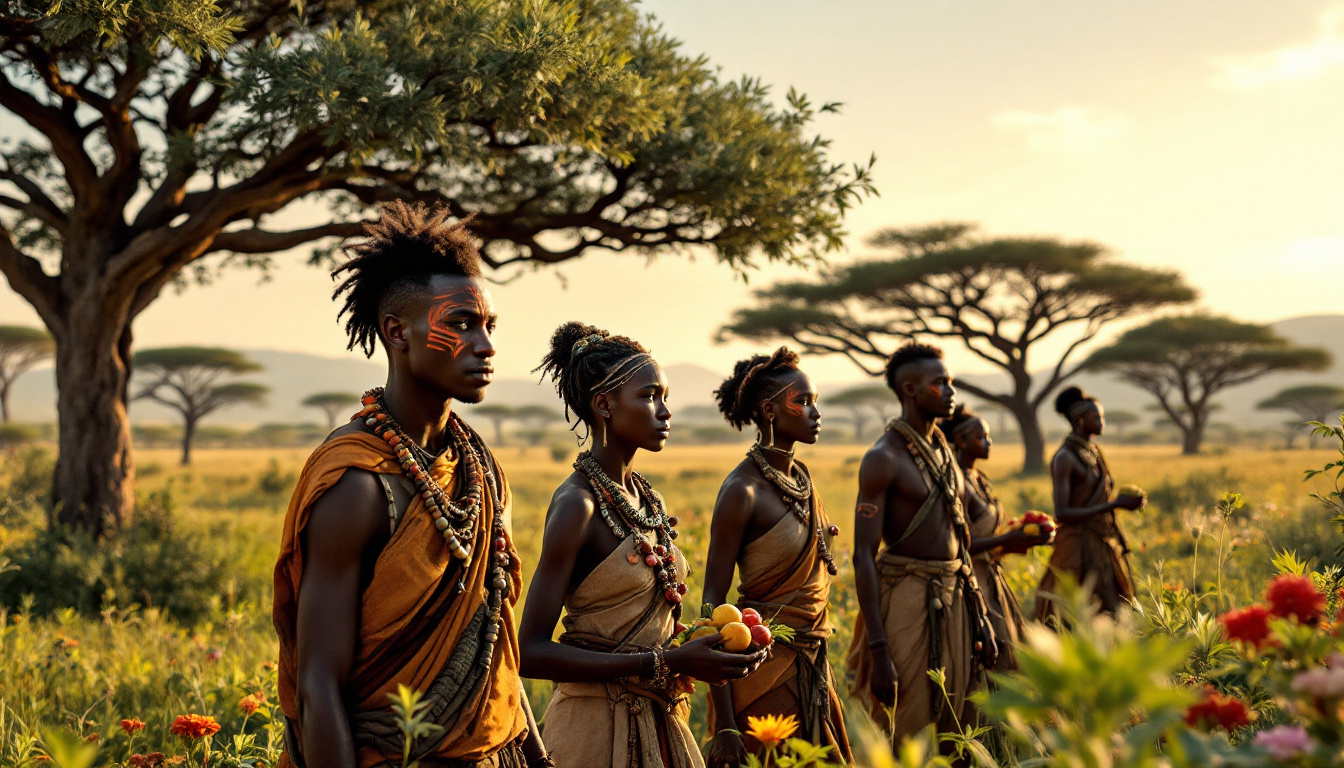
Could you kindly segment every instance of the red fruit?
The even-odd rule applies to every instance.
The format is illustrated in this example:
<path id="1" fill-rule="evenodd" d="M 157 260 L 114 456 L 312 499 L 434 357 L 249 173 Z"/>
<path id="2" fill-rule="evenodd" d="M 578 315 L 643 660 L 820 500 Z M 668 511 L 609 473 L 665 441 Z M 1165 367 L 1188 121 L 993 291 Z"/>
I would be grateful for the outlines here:
<path id="1" fill-rule="evenodd" d="M 657 557 L 651 554 L 645 557 L 645 562 L 648 567 L 655 567 L 659 565 L 659 561 Z"/>
<path id="2" fill-rule="evenodd" d="M 768 627 L 763 624 L 750 625 L 750 630 L 753 643 L 761 647 L 769 646 L 772 642 L 772 635 Z"/>
<path id="3" fill-rule="evenodd" d="M 742 610 L 742 623 L 749 627 L 753 627 L 762 624 L 762 618 L 755 609 L 747 608 Z"/>

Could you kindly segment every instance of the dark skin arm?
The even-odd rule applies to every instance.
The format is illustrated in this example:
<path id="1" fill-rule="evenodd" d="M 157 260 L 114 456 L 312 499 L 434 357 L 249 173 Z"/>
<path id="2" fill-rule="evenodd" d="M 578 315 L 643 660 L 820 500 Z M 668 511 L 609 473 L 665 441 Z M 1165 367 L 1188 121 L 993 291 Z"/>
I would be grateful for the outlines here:
<path id="1" fill-rule="evenodd" d="M 300 732 L 306 764 L 346 768 L 356 768 L 356 753 L 350 729 L 345 687 L 353 666 L 358 639 L 361 597 L 370 552 L 379 550 L 388 530 L 386 499 L 375 475 L 351 469 L 315 502 L 300 541 L 306 562 L 297 604 L 297 686 Z"/>
<path id="2" fill-rule="evenodd" d="M 522 676 L 564 682 L 600 682 L 640 676 L 651 677 L 653 672 L 652 654 L 616 654 L 577 648 L 561 644 L 551 639 L 574 575 L 574 564 L 580 557 L 586 541 L 600 533 L 596 526 L 606 526 L 596 513 L 596 505 L 591 495 L 567 481 L 557 492 L 547 513 L 541 553 L 530 587 L 519 630 Z M 763 651 L 753 654 L 738 654 L 716 651 L 711 647 L 722 638 L 717 633 L 666 651 L 663 659 L 674 674 L 687 675 L 714 684 L 743 677 L 758 665 L 765 655 Z"/>
<path id="3" fill-rule="evenodd" d="M 869 646 L 874 668 L 869 688 L 875 699 L 886 706 L 895 706 L 898 681 L 894 663 L 885 644 L 886 635 L 880 608 L 880 579 L 875 562 L 883 539 L 883 527 L 887 512 L 887 491 L 896 480 L 896 460 L 890 453 L 874 449 L 865 455 L 859 470 L 859 486 L 854 522 L 854 549 L 852 560 L 855 572 L 857 601 L 870 641 L 883 641 L 878 646 Z"/>
<path id="4" fill-rule="evenodd" d="M 1055 517 L 1061 523 L 1070 524 L 1083 522 L 1094 516 L 1119 509 L 1135 510 L 1142 504 L 1142 499 L 1129 496 L 1119 496 L 1114 500 L 1102 502 L 1088 506 L 1081 506 L 1086 499 L 1075 499 L 1082 483 L 1088 478 L 1089 472 L 1077 457 L 1068 451 L 1061 450 L 1052 458 L 1051 469 Z"/>
<path id="5" fill-rule="evenodd" d="M 701 601 L 718 606 L 725 602 L 733 579 L 736 562 L 755 511 L 755 491 L 749 484 L 731 478 L 721 489 L 713 513 L 710 544 L 706 565 L 704 587 Z M 712 687 L 710 693 L 715 709 L 715 722 L 711 724 L 715 734 L 708 761 L 709 768 L 717 768 L 722 765 L 738 766 L 745 762 L 745 748 L 739 735 L 722 731 L 740 731 L 736 720 L 731 686 Z"/>
<path id="6" fill-rule="evenodd" d="M 1031 547 L 1049 543 L 1052 534 L 1044 533 L 1031 537 L 1018 529 L 983 538 L 971 538 L 971 554 L 975 555 L 1001 548 L 1011 551 L 1021 551 Z M 966 500 L 968 516 L 973 523 L 978 522 L 986 515 L 991 514 L 988 504 L 967 483 Z"/>

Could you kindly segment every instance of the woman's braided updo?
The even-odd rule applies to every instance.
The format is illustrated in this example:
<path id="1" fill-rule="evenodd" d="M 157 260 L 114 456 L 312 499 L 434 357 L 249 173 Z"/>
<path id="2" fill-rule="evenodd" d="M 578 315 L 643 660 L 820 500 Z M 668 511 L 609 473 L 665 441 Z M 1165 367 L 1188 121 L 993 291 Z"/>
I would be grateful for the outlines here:
<path id="1" fill-rule="evenodd" d="M 739 430 L 759 418 L 759 407 L 761 403 L 779 394 L 799 373 L 797 354 L 783 346 L 770 355 L 756 355 L 736 363 L 732 374 L 713 392 L 720 411 L 728 422 Z"/>
<path id="2" fill-rule="evenodd" d="M 592 396 L 614 390 L 653 360 L 647 350 L 637 342 L 624 336 L 613 336 L 608 331 L 575 321 L 561 324 L 552 335 L 549 350 L 533 373 L 540 371 L 543 378 L 549 376 L 564 404 L 567 420 L 571 411 L 580 423 L 593 424 Z"/>

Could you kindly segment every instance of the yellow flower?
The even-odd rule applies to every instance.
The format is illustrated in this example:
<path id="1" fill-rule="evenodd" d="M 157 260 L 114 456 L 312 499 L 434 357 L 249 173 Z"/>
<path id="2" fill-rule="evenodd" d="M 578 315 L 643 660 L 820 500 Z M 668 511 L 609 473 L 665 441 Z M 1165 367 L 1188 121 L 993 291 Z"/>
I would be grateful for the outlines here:
<path id="1" fill-rule="evenodd" d="M 767 748 L 775 745 L 787 739 L 793 735 L 799 726 L 798 719 L 794 716 L 769 715 L 764 717 L 749 716 L 747 734 L 758 741 Z"/>

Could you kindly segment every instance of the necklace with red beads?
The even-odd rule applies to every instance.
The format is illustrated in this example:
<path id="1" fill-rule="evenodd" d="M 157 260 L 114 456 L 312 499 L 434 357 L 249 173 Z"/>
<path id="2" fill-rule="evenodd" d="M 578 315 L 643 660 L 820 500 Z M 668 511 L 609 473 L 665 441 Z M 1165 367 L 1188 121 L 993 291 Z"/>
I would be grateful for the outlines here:
<path id="1" fill-rule="evenodd" d="M 794 465 L 798 470 L 796 479 L 792 473 L 787 474 L 770 465 L 758 443 L 749 448 L 748 454 L 764 477 L 780 494 L 789 510 L 803 522 L 804 526 L 810 525 L 810 507 L 813 494 L 813 486 L 809 475 L 798 465 Z M 838 575 L 838 568 L 826 542 L 820 522 L 815 525 L 818 553 L 824 563 L 829 574 L 833 576 Z M 838 526 L 831 524 L 828 531 L 832 537 L 839 534 Z"/>
<path id="2" fill-rule="evenodd" d="M 641 557 L 645 564 L 654 571 L 658 586 L 662 588 L 665 600 L 672 605 L 674 618 L 680 616 L 682 599 L 688 590 L 687 585 L 678 578 L 673 540 L 677 537 L 676 527 L 679 521 L 677 517 L 667 515 L 663 499 L 641 474 L 632 473 L 632 480 L 642 505 L 641 509 L 636 509 L 624 492 L 606 473 L 589 451 L 584 451 L 575 459 L 574 468 L 586 477 L 596 496 L 599 514 L 616 537 L 623 540 L 629 532 L 635 534 L 635 551 L 631 556 L 631 562 L 637 562 Z M 643 506 L 647 506 L 648 512 L 643 512 Z M 652 541 L 645 537 L 652 534 Z"/>

